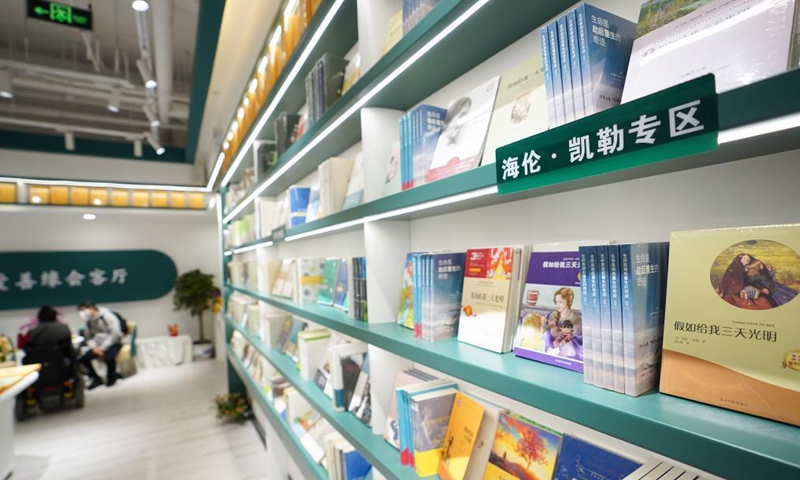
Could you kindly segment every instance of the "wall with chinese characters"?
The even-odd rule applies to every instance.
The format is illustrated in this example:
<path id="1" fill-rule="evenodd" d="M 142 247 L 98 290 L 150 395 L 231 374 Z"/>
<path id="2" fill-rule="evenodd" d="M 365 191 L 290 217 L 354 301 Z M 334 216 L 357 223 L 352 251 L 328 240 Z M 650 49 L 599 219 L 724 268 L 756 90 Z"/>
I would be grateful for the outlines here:
<path id="1" fill-rule="evenodd" d="M 1 207 L 0 215 L 0 253 L 36 252 L 148 250 L 161 252 L 174 262 L 178 274 L 197 268 L 215 275 L 219 284 L 220 273 L 218 229 L 214 210 L 198 212 L 164 211 L 139 211 L 92 209 L 98 218 L 93 221 L 82 220 L 83 209 L 68 207 L 39 207 L 33 208 Z M 143 337 L 167 335 L 167 324 L 177 323 L 181 333 L 188 333 L 198 339 L 198 322 L 185 311 L 175 312 L 172 306 L 172 290 L 164 295 L 152 300 L 111 303 L 104 303 L 128 319 L 137 322 L 139 335 Z M 15 338 L 19 326 L 36 312 L 36 307 L 20 310 L 0 310 L 0 332 Z M 42 304 L 54 301 L 49 287 L 55 280 L 49 272 L 57 269 L 48 269 L 44 278 L 41 272 L 31 272 L 31 281 L 24 285 L 33 287 L 24 293 L 39 292 Z M 82 325 L 74 306 L 57 307 L 73 330 Z M 212 337 L 212 318 L 208 313 L 205 323 L 206 338 Z M 106 280 L 99 288 L 108 286 L 114 274 L 112 269 L 105 273 Z M 20 278 L 11 278 L 5 285 L 13 289 L 21 282 Z M 79 272 L 85 276 L 82 283 L 91 285 L 91 271 Z M 118 286 L 121 272 L 117 272 L 115 286 Z M 60 271 L 58 281 L 67 282 L 67 277 L 61 278 Z M 129 275 L 124 281 L 132 280 Z"/>

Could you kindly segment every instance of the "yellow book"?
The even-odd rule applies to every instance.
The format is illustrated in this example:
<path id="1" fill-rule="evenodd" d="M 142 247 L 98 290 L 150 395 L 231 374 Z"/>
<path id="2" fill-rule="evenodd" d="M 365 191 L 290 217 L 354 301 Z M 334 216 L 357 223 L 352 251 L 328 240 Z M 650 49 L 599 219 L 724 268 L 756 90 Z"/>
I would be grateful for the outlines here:
<path id="1" fill-rule="evenodd" d="M 85 187 L 71 187 L 70 192 L 70 205 L 82 206 L 89 205 L 89 189 Z"/>
<path id="2" fill-rule="evenodd" d="M 484 409 L 482 405 L 459 391 L 455 397 L 446 434 L 442 448 L 442 455 L 438 467 L 438 474 L 444 480 L 463 480 L 465 475 L 481 424 L 484 413 Z"/>
<path id="3" fill-rule="evenodd" d="M 69 187 L 65 186 L 50 186 L 50 204 L 55 205 L 69 205 Z"/>
<path id="4" fill-rule="evenodd" d="M 134 191 L 132 195 L 132 206 L 139 208 L 146 208 L 150 207 L 150 191 L 138 190 L 140 191 Z"/>
<path id="5" fill-rule="evenodd" d="M 15 183 L 0 183 L 0 203 L 17 203 L 17 187 Z"/>
<path id="6" fill-rule="evenodd" d="M 403 35 L 403 12 L 400 10 L 390 18 L 383 48 L 382 55 L 384 55 L 402 39 Z"/>
<path id="7" fill-rule="evenodd" d="M 187 208 L 187 194 L 184 192 L 170 192 L 170 207 L 174 209 L 183 209 Z"/>
<path id="8" fill-rule="evenodd" d="M 168 192 L 162 191 L 152 191 L 151 194 L 151 206 L 155 208 L 168 208 Z"/>
<path id="9" fill-rule="evenodd" d="M 89 195 L 90 199 L 90 204 L 94 206 L 104 206 L 108 205 L 108 189 L 90 189 Z"/>
<path id="10" fill-rule="evenodd" d="M 205 195 L 201 193 L 189 193 L 189 208 L 194 209 L 204 209 L 206 206 L 206 202 Z"/>
<path id="11" fill-rule="evenodd" d="M 660 386 L 660 392 L 800 426 L 800 298 L 800 224 L 677 232 L 671 234 Z M 641 256 L 634 267 L 637 274 L 645 270 L 650 274 L 652 258 L 641 263 Z"/>
<path id="12" fill-rule="evenodd" d="M 28 189 L 28 202 L 32 204 L 37 204 L 44 205 L 49 204 L 50 190 L 48 187 L 42 186 L 30 186 Z"/>
<path id="13" fill-rule="evenodd" d="M 130 193 L 128 190 L 114 189 L 112 192 L 111 201 L 111 205 L 115 207 L 126 207 L 130 206 Z"/>

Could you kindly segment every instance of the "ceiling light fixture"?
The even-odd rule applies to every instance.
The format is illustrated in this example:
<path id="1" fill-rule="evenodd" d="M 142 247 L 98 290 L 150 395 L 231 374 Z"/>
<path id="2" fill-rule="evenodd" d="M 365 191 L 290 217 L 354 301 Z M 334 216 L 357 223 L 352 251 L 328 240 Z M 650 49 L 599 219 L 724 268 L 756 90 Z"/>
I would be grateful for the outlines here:
<path id="1" fill-rule="evenodd" d="M 55 180 L 36 178 L 12 177 L 0 176 L 0 182 L 27 184 L 50 186 L 72 186 L 77 187 L 100 188 L 106 189 L 111 188 L 125 189 L 167 191 L 196 192 L 210 192 L 209 188 L 202 186 L 174 185 L 160 184 L 149 184 L 127 183 L 104 181 Z"/>
<path id="2" fill-rule="evenodd" d="M 159 141 L 152 132 L 145 132 L 144 136 L 147 140 L 149 144 L 155 151 L 157 155 L 161 155 L 165 152 L 165 148 L 161 145 Z"/>
<path id="3" fill-rule="evenodd" d="M 226 140 L 229 142 L 233 141 L 234 137 L 234 136 L 233 132 L 229 132 L 226 137 Z"/>
<path id="4" fill-rule="evenodd" d="M 140 59 L 136 61 L 136 65 L 139 71 L 143 81 L 146 88 L 151 89 L 157 88 L 157 83 L 150 68 L 147 63 L 144 59 L 140 58 Z"/>
<path id="5" fill-rule="evenodd" d="M 75 149 L 75 140 L 74 133 L 72 132 L 64 132 L 65 149 L 69 151 L 74 151 Z"/>
<path id="6" fill-rule="evenodd" d="M 243 107 L 239 107 L 239 108 L 237 111 L 237 118 L 241 120 L 244 117 L 245 111 Z M 237 130 L 238 128 L 238 123 L 237 125 Z"/>
<path id="7" fill-rule="evenodd" d="M 10 72 L 5 70 L 0 72 L 0 97 L 8 99 L 14 98 L 12 81 L 13 80 L 12 76 Z"/>
<path id="8" fill-rule="evenodd" d="M 230 144 L 226 139 L 223 143 L 223 149 L 226 150 L 230 147 Z M 224 159 L 224 154 L 223 157 Z"/>
<path id="9" fill-rule="evenodd" d="M 149 5 L 147 1 L 143 0 L 134 0 L 131 5 L 134 10 L 138 12 L 145 12 L 149 9 Z"/>
<path id="10" fill-rule="evenodd" d="M 222 166 L 225 157 L 225 153 L 220 152 L 217 158 L 216 163 L 211 176 L 208 184 L 206 188 L 211 191 L 216 181 Z"/>
<path id="11" fill-rule="evenodd" d="M 255 78 L 250 82 L 249 89 L 249 93 L 251 94 L 255 94 L 257 90 L 258 84 L 257 78 L 256 80 Z"/>
<path id="12" fill-rule="evenodd" d="M 120 103 L 121 93 L 119 87 L 113 87 L 110 94 L 109 101 L 107 107 L 108 110 L 114 113 L 118 113 L 120 110 Z"/>
<path id="13" fill-rule="evenodd" d="M 160 127 L 161 123 L 156 114 L 154 109 L 151 104 L 147 103 L 142 107 L 145 114 L 149 122 L 151 127 Z"/>
<path id="14" fill-rule="evenodd" d="M 92 203 L 96 206 L 102 206 L 103 202 L 100 198 L 95 198 Z"/>
<path id="15" fill-rule="evenodd" d="M 261 59 L 258 66 L 258 72 L 261 73 L 265 72 L 266 69 L 269 61 L 268 56 L 264 55 Z"/>
<path id="16" fill-rule="evenodd" d="M 94 214 L 88 213 L 84 214 L 83 215 L 83 219 L 86 220 L 91 221 L 96 219 L 98 217 Z"/>
<path id="17" fill-rule="evenodd" d="M 34 196 L 31 198 L 31 202 L 35 204 L 40 204 L 41 202 L 41 198 L 38 196 Z"/>

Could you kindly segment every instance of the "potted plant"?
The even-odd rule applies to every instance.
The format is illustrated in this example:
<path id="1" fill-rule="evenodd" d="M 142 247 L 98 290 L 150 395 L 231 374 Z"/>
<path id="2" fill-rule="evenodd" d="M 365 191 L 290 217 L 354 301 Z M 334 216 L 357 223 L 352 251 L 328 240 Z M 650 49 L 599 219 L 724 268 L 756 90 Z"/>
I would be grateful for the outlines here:
<path id="1" fill-rule="evenodd" d="M 208 358 L 213 355 L 213 348 L 210 341 L 205 340 L 203 314 L 214 305 L 218 290 L 213 284 L 213 275 L 203 273 L 198 268 L 178 276 L 175 283 L 175 292 L 173 300 L 175 310 L 188 309 L 192 316 L 198 317 L 200 338 L 195 344 L 195 358 Z"/>

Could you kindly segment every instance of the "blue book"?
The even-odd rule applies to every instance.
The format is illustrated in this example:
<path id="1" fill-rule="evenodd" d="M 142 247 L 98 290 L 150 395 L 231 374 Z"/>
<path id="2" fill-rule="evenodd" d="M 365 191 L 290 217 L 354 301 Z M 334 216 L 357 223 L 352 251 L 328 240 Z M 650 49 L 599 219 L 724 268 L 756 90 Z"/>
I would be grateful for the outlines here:
<path id="1" fill-rule="evenodd" d="M 590 285 L 588 291 L 591 309 L 591 314 L 590 319 L 592 339 L 591 339 L 593 366 L 593 385 L 603 387 L 603 348 L 601 328 L 600 309 L 600 285 L 599 262 L 599 246 L 593 246 L 588 248 L 589 278 Z"/>
<path id="2" fill-rule="evenodd" d="M 659 376 L 664 324 L 669 243 L 657 243 L 629 244 L 620 245 L 620 256 L 625 390 L 626 395 L 637 396 L 656 387 Z"/>
<path id="3" fill-rule="evenodd" d="M 348 311 L 349 307 L 348 286 L 348 262 L 346 258 L 340 260 L 337 272 L 335 285 L 333 293 L 333 305 L 341 310 Z"/>
<path id="4" fill-rule="evenodd" d="M 592 354 L 592 328 L 591 321 L 593 313 L 592 303 L 594 299 L 594 291 L 590 291 L 588 252 L 589 247 L 579 246 L 580 268 L 580 274 L 581 294 L 583 302 L 583 331 L 584 353 L 584 382 L 590 384 L 594 384 L 594 364 Z"/>
<path id="5" fill-rule="evenodd" d="M 565 122 L 572 122 L 575 118 L 575 109 L 573 97 L 573 84 L 569 53 L 566 15 L 563 15 L 557 19 L 556 24 L 557 35 L 558 39 L 559 61 L 561 72 L 563 88 L 563 95 L 565 110 Z"/>
<path id="6" fill-rule="evenodd" d="M 440 379 L 436 379 L 422 383 L 396 389 L 398 408 L 398 419 L 400 427 L 400 441 L 401 463 L 405 465 L 413 465 L 413 449 L 414 441 L 413 434 L 414 430 L 413 420 L 411 416 L 410 401 L 411 396 L 421 395 L 448 388 L 457 388 L 456 384 L 451 381 Z"/>
<path id="7" fill-rule="evenodd" d="M 587 115 L 602 111 L 620 104 L 633 42 L 636 32 L 636 23 L 627 20 L 590 5 L 583 3 L 576 8 L 576 22 L 581 64 L 581 74 L 583 79 L 584 105 Z"/>
<path id="8" fill-rule="evenodd" d="M 416 337 L 421 324 L 421 299 L 423 270 L 421 260 L 422 254 L 416 254 L 412 256 L 412 264 L 413 278 L 412 276 L 413 288 L 412 292 L 413 298 L 413 328 L 414 334 Z"/>
<path id="9" fill-rule="evenodd" d="M 411 180 L 412 187 L 421 185 L 425 183 L 425 179 L 429 170 L 446 115 L 447 109 L 425 104 L 420 106 L 416 109 L 419 113 L 419 126 L 413 154 L 413 177 Z"/>
<path id="10" fill-rule="evenodd" d="M 306 220 L 306 216 L 309 203 L 310 191 L 310 187 L 291 186 L 288 190 L 290 213 L 290 227 L 293 227 L 304 224 Z"/>
<path id="11" fill-rule="evenodd" d="M 429 256 L 428 306 L 425 310 L 426 316 L 423 322 L 422 338 L 431 341 L 436 341 L 452 337 L 456 335 L 461 306 L 464 272 L 464 268 L 466 257 L 466 253 L 442 253 Z"/>
<path id="12" fill-rule="evenodd" d="M 625 393 L 624 382 L 624 363 L 621 288 L 621 283 L 619 257 L 619 245 L 608 245 L 609 291 L 611 310 L 612 347 L 613 365 L 613 390 L 620 393 Z"/>
<path id="13" fill-rule="evenodd" d="M 622 480 L 639 468 L 641 464 L 569 435 L 564 435 L 560 448 L 554 473 L 553 480 Z"/>
<path id="14" fill-rule="evenodd" d="M 552 68 L 550 64 L 550 52 L 548 32 L 548 28 L 544 27 L 540 29 L 541 35 L 541 49 L 547 102 L 548 118 L 548 128 L 555 128 L 557 125 L 555 108 L 553 76 L 552 73 Z"/>
<path id="15" fill-rule="evenodd" d="M 602 387 L 608 389 L 613 390 L 613 358 L 612 339 L 611 310 L 609 286 L 608 251 L 608 245 L 602 245 L 597 247 L 598 251 L 598 264 L 600 311 L 600 328 L 602 347 Z"/>
<path id="16" fill-rule="evenodd" d="M 576 16 L 574 8 L 567 13 L 567 19 L 568 47 L 572 81 L 573 91 L 573 97 L 576 119 L 582 118 L 586 116 L 584 102 L 583 87 L 578 40 Z"/>
<path id="17" fill-rule="evenodd" d="M 372 468 L 372 465 L 356 450 L 351 446 L 341 452 L 341 463 L 343 472 L 342 476 L 344 480 L 362 480 L 366 479 Z"/>
<path id="18" fill-rule="evenodd" d="M 565 110 L 563 90 L 562 75 L 560 66 L 557 29 L 556 22 L 550 22 L 545 28 L 547 29 L 550 51 L 550 64 L 552 68 L 552 75 L 554 90 L 554 98 L 556 118 L 556 125 L 563 125 L 565 122 Z"/>

